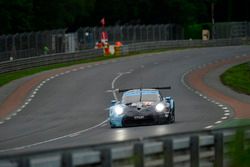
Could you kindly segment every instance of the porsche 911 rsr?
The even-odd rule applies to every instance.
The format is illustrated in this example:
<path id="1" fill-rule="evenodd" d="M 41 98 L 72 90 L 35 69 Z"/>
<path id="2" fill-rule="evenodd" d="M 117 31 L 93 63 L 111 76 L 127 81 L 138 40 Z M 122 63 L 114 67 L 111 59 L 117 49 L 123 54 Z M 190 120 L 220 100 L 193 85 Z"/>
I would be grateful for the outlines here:
<path id="1" fill-rule="evenodd" d="M 171 123 L 175 122 L 175 105 L 174 100 L 170 97 L 162 97 L 160 91 L 157 89 L 132 89 L 124 92 L 122 96 L 121 101 L 112 101 L 112 105 L 109 109 L 109 120 L 111 128 L 119 127 L 134 126 L 138 125 L 161 124 Z"/>

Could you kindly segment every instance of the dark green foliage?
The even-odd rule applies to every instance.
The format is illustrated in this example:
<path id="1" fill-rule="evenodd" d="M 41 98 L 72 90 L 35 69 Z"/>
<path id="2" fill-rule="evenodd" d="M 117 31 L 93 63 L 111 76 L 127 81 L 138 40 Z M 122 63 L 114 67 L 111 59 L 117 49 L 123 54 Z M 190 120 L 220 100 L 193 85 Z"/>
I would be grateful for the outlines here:
<path id="1" fill-rule="evenodd" d="M 211 34 L 212 24 L 210 23 L 206 23 L 208 24 L 194 24 L 186 26 L 185 27 L 184 29 L 185 39 L 202 39 L 202 30 L 205 29 L 209 30 Z"/>
<path id="2" fill-rule="evenodd" d="M 235 137 L 234 135 L 233 141 L 234 142 L 230 143 L 229 148 L 230 164 L 230 167 L 249 167 L 250 165 L 250 144 L 249 140 L 245 140 L 245 136 L 244 131 L 245 130 L 241 129 L 237 131 Z"/>
<path id="3" fill-rule="evenodd" d="M 236 66 L 229 69 L 224 73 L 220 76 L 221 80 L 223 83 L 224 84 L 239 92 L 244 93 L 250 95 L 250 63 L 245 63 Z"/>
<path id="4" fill-rule="evenodd" d="M 177 23 L 185 26 L 200 23 L 211 22 L 211 5 L 213 1 L 215 5 L 215 22 L 230 21 L 249 21 L 250 17 L 250 13 L 248 9 L 250 5 L 250 1 L 246 0 L 241 1 L 231 0 L 152 0 L 0 0 L 0 34 L 16 33 L 18 32 L 44 30 L 63 28 L 69 28 L 70 32 L 81 26 L 100 26 L 100 21 L 102 17 L 106 17 L 107 25 L 126 24 L 158 24 Z"/>

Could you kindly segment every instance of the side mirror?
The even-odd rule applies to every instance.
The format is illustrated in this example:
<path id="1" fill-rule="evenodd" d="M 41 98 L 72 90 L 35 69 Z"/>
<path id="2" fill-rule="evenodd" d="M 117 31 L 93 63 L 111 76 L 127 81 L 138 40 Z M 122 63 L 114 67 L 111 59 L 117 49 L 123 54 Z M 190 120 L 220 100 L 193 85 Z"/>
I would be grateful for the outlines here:
<path id="1" fill-rule="evenodd" d="M 111 103 L 112 106 L 116 104 L 118 102 L 116 100 L 112 100 Z"/>

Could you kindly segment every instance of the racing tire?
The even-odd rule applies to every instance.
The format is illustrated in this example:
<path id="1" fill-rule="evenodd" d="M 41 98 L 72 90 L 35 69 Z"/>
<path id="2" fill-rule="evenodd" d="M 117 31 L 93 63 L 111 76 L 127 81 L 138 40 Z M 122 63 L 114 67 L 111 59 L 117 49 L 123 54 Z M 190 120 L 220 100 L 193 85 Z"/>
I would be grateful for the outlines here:
<path id="1" fill-rule="evenodd" d="M 110 125 L 111 129 L 113 129 L 117 127 L 115 126 L 114 126 L 110 121 Z"/>
<path id="2" fill-rule="evenodd" d="M 176 112 L 172 111 L 169 116 L 169 118 L 168 122 L 170 123 L 174 123 L 175 121 L 175 113 Z"/>

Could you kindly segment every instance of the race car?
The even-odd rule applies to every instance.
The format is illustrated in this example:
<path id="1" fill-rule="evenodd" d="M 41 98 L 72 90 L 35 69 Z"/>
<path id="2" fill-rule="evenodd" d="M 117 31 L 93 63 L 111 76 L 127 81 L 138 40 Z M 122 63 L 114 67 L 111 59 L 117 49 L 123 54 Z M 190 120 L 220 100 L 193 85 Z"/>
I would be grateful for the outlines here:
<path id="1" fill-rule="evenodd" d="M 122 90 L 118 90 L 118 92 L 124 92 L 120 101 L 113 100 L 109 109 L 109 121 L 111 128 L 122 127 L 141 125 L 162 124 L 172 123 L 175 122 L 175 104 L 174 100 L 170 97 L 162 97 L 159 89 L 170 89 L 170 87 L 162 87 L 160 88 L 141 89 Z"/>

